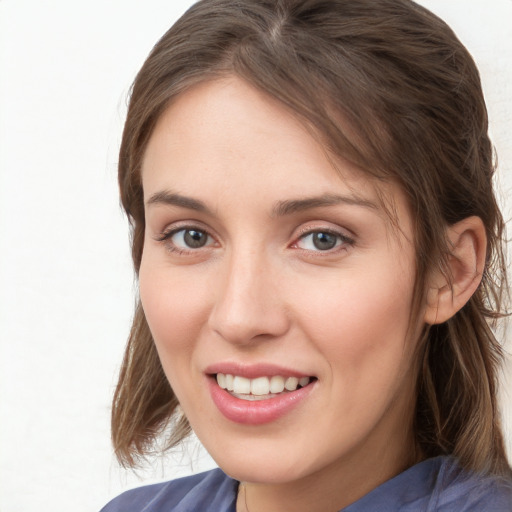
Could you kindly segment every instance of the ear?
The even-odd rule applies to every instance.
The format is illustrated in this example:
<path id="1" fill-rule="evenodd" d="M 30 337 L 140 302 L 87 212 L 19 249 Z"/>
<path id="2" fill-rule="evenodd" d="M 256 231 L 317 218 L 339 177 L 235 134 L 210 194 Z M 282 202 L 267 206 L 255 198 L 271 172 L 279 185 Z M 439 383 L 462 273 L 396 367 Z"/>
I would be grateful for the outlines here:
<path id="1" fill-rule="evenodd" d="M 487 239 L 483 222 L 479 217 L 473 216 L 465 219 L 447 228 L 447 236 L 451 251 L 448 261 L 450 276 L 445 276 L 439 269 L 434 271 L 429 281 L 424 319 L 427 324 L 441 324 L 457 313 L 467 302 L 478 287 L 481 281 L 485 264 Z"/>

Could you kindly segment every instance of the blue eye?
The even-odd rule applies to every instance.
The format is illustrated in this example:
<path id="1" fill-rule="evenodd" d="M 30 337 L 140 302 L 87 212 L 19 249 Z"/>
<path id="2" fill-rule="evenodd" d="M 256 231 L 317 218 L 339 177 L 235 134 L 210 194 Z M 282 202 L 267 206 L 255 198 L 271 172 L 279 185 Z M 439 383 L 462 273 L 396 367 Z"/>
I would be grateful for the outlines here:
<path id="1" fill-rule="evenodd" d="M 213 241 L 212 237 L 202 230 L 191 228 L 183 228 L 172 232 L 165 236 L 165 239 L 169 241 L 178 249 L 182 249 L 186 250 L 193 249 L 199 249 L 211 244 Z"/>
<path id="2" fill-rule="evenodd" d="M 302 249 L 314 251 L 328 251 L 336 248 L 340 246 L 344 243 L 349 243 L 352 241 L 338 233 L 334 233 L 329 231 L 313 231 L 302 236 L 298 241 L 296 245 Z"/>

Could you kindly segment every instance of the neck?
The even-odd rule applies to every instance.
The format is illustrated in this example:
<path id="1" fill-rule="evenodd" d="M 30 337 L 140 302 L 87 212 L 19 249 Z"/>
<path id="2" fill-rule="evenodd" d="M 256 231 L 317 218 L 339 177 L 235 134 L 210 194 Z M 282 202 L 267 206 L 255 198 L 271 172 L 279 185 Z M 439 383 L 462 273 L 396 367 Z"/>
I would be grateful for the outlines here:
<path id="1" fill-rule="evenodd" d="M 289 482 L 279 483 L 258 483 L 244 482 L 240 484 L 237 502 L 237 512 L 265 512 L 272 511 L 317 512 L 336 512 L 353 503 L 381 484 L 397 475 L 415 463 L 411 448 L 412 444 L 403 441 L 413 436 L 401 437 L 400 447 L 387 445 L 379 450 L 371 443 L 366 447 L 355 450 L 353 456 L 349 455 L 342 460 L 335 463 L 303 478 Z"/>

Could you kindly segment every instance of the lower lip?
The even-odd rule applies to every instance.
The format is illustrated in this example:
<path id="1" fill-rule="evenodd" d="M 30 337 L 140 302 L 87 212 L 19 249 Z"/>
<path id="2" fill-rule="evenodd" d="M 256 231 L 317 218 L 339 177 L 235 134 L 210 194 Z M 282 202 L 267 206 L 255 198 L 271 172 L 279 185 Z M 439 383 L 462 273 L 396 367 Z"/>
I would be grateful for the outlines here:
<path id="1" fill-rule="evenodd" d="M 213 401 L 221 413 L 228 419 L 237 423 L 249 425 L 259 425 L 272 422 L 283 416 L 296 407 L 309 395 L 316 381 L 304 387 L 291 392 L 287 392 L 275 397 L 267 399 L 252 401 L 240 399 L 233 396 L 225 390 L 219 387 L 214 378 L 210 377 L 208 379 L 209 390 L 212 397 Z"/>

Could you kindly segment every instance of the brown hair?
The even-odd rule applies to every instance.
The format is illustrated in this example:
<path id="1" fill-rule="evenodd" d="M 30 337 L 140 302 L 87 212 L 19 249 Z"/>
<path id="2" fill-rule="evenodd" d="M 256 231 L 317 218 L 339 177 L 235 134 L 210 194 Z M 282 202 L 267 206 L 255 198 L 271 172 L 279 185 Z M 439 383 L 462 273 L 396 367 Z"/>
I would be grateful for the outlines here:
<path id="1" fill-rule="evenodd" d="M 505 454 L 496 399 L 498 369 L 502 353 L 489 324 L 500 316 L 503 294 L 507 287 L 502 244 L 504 225 L 493 191 L 493 150 L 487 134 L 488 119 L 478 72 L 469 53 L 443 21 L 410 0 L 203 0 L 192 6 L 156 45 L 134 81 L 120 152 L 119 179 L 122 203 L 132 226 L 132 254 L 136 273 L 141 261 L 145 225 L 141 169 L 144 152 L 157 120 L 172 100 L 195 83 L 233 73 L 283 103 L 319 135 L 330 151 L 349 160 L 377 179 L 398 181 L 408 198 L 414 217 L 417 277 L 413 313 L 417 315 L 424 301 L 427 275 L 435 267 L 447 272 L 448 247 L 444 228 L 470 216 L 480 216 L 485 226 L 488 246 L 486 266 L 479 289 L 455 316 L 441 325 L 426 326 L 418 347 L 419 368 L 414 429 L 420 458 L 453 453 L 465 468 L 496 474 L 510 473 Z M 171 424 L 168 446 L 176 444 L 190 431 L 185 418 L 175 419 L 178 402 L 162 370 L 141 305 L 136 311 L 113 403 L 112 421 L 114 449 L 120 461 L 133 466 L 137 457 L 149 452 L 155 439 Z"/>

